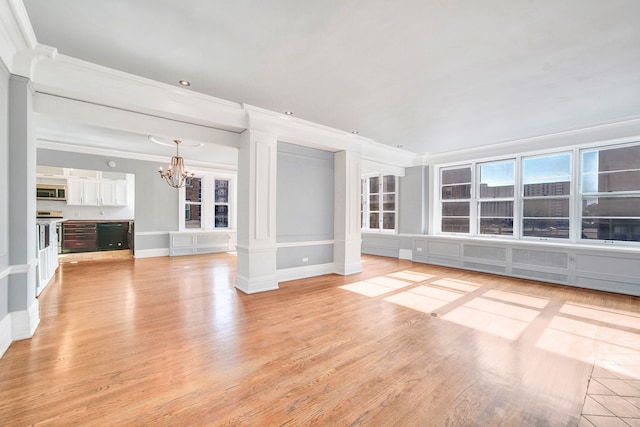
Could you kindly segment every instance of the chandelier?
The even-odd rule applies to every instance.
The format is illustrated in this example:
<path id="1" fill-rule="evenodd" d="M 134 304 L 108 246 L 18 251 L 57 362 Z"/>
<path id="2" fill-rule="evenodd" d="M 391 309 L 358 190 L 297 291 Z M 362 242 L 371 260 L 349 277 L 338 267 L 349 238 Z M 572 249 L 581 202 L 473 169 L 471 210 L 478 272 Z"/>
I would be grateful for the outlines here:
<path id="1" fill-rule="evenodd" d="M 164 172 L 162 167 L 159 168 L 160 177 L 165 179 L 170 186 L 176 188 L 180 188 L 184 186 L 187 176 L 194 177 L 195 173 L 189 171 L 184 165 L 184 159 L 180 157 L 178 151 L 181 140 L 174 140 L 176 147 L 176 155 L 171 158 L 171 162 L 166 172 Z"/>

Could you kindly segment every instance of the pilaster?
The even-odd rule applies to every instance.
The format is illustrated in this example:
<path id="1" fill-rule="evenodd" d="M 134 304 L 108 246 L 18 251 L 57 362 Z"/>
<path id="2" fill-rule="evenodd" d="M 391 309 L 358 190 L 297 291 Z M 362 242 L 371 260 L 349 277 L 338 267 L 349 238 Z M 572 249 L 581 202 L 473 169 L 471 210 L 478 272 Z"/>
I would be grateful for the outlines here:
<path id="1" fill-rule="evenodd" d="M 35 193 L 36 183 L 36 146 L 34 134 L 33 109 L 32 105 L 33 93 L 30 80 L 13 74 L 9 81 L 9 133 L 8 148 L 9 208 L 8 212 L 9 220 L 9 264 L 13 267 L 8 279 L 8 309 L 11 315 L 22 320 L 13 322 L 12 331 L 13 339 L 31 338 L 39 322 L 38 303 L 36 296 L 36 271 L 37 259 L 36 236 L 36 197 Z"/>
<path id="2" fill-rule="evenodd" d="M 335 199 L 334 222 L 334 263 L 337 274 L 346 275 L 361 272 L 361 229 L 360 225 L 361 171 L 361 153 L 350 151 L 342 151 L 334 154 L 334 180 L 335 184 L 334 195 Z"/>
<path id="3" fill-rule="evenodd" d="M 275 136 L 257 130 L 247 130 L 241 136 L 238 163 L 238 198 L 237 270 L 236 287 L 242 291 L 249 294 L 279 288 L 276 273 L 276 180 L 277 158 L 277 140 Z"/>

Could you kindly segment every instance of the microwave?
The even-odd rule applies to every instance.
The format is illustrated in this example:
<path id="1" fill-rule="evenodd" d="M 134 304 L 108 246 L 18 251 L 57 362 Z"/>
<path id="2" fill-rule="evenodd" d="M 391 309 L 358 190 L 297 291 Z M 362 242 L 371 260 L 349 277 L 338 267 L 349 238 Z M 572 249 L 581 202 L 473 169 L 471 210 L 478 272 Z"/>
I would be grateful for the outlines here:
<path id="1" fill-rule="evenodd" d="M 67 199 L 67 195 L 66 186 L 62 185 L 46 185 L 38 184 L 36 194 L 38 200 L 57 200 L 64 201 Z"/>

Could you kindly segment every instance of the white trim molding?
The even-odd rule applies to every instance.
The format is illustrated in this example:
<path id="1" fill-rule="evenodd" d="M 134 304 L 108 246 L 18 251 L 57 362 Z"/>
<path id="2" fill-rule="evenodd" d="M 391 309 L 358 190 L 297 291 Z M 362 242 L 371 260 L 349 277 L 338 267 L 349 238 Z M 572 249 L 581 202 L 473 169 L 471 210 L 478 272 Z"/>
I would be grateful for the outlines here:
<path id="1" fill-rule="evenodd" d="M 9 347 L 12 342 L 11 313 L 6 314 L 0 321 L 0 358 L 2 357 Z"/>
<path id="2" fill-rule="evenodd" d="M 169 248 L 152 248 L 154 249 L 134 250 L 134 258 L 143 258 L 158 257 L 169 256 Z"/>
<path id="3" fill-rule="evenodd" d="M 16 274 L 29 272 L 30 270 L 35 269 L 38 265 L 38 258 L 34 258 L 27 264 L 23 264 L 11 265 L 0 271 L 0 279 L 8 276 L 12 274 Z"/>
<path id="4" fill-rule="evenodd" d="M 22 51 L 29 50 L 35 48 L 37 43 L 36 37 L 30 22 L 22 0 L 0 0 L 0 58 L 6 65 L 13 74 L 15 56 Z"/>
<path id="5" fill-rule="evenodd" d="M 279 282 L 289 281 L 301 279 L 334 273 L 336 269 L 334 263 L 327 263 L 325 264 L 321 264 L 290 268 L 277 270 L 277 277 Z"/>
<path id="6" fill-rule="evenodd" d="M 335 244 L 335 240 L 323 240 L 319 241 L 310 241 L 292 242 L 288 242 L 276 243 L 276 248 L 289 247 L 296 247 L 315 246 L 330 245 Z"/>
<path id="7" fill-rule="evenodd" d="M 279 289 L 278 283 L 278 279 L 276 275 L 272 276 L 264 276 L 256 278 L 249 278 L 236 274 L 236 283 L 235 287 L 241 291 L 247 294 L 251 294 L 263 292 L 273 290 Z"/>
<path id="8" fill-rule="evenodd" d="M 40 322 L 39 313 L 39 301 L 35 298 L 29 308 L 25 310 L 16 311 L 9 313 L 11 326 L 12 341 L 14 341 L 31 338 L 33 335 Z"/>

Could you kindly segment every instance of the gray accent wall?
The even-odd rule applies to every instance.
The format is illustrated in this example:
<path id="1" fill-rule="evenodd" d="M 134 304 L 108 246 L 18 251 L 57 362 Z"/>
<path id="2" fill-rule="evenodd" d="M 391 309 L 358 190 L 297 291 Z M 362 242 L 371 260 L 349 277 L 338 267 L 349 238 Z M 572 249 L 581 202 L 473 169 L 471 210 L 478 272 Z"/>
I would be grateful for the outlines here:
<path id="1" fill-rule="evenodd" d="M 333 240 L 334 222 L 334 153 L 286 143 L 278 142 L 276 207 L 276 240 L 277 244 L 312 242 Z M 277 268 L 282 269 L 329 263 L 333 261 L 333 245 L 307 245 L 279 247 L 277 253 Z M 305 263 L 302 258 L 308 258 Z"/>
<path id="2" fill-rule="evenodd" d="M 417 166 L 405 168 L 405 176 L 399 178 L 399 190 L 398 197 L 399 201 L 398 212 L 398 232 L 412 234 L 426 234 L 428 231 L 428 209 L 427 202 L 429 198 L 428 182 L 429 178 L 428 170 L 428 166 Z"/>
<path id="3" fill-rule="evenodd" d="M 178 213 L 179 197 L 178 190 L 167 185 L 165 181 L 160 179 L 157 170 L 159 165 L 154 162 L 105 156 L 44 149 L 37 149 L 37 163 L 41 165 L 96 170 L 104 170 L 108 169 L 114 172 L 122 172 L 135 174 L 135 232 L 161 233 L 157 235 L 144 235 L 136 238 L 135 250 L 160 249 L 169 249 L 168 231 L 178 231 Z M 108 168 L 107 164 L 111 160 L 116 162 L 116 168 Z"/>
<path id="4" fill-rule="evenodd" d="M 328 264 L 333 262 L 333 244 L 329 244 L 325 245 L 317 245 L 297 247 L 281 247 L 277 249 L 277 269 L 295 268 L 305 265 L 313 265 Z M 302 257 L 308 258 L 307 262 L 301 262 Z"/>
<path id="5" fill-rule="evenodd" d="M 9 154 L 8 145 L 8 137 L 9 79 L 10 75 L 3 62 L 0 60 L 0 321 L 8 315 L 8 274 L 9 262 L 8 251 L 9 245 L 8 232 L 9 228 L 8 213 L 9 183 L 8 179 L 7 160 Z"/>

